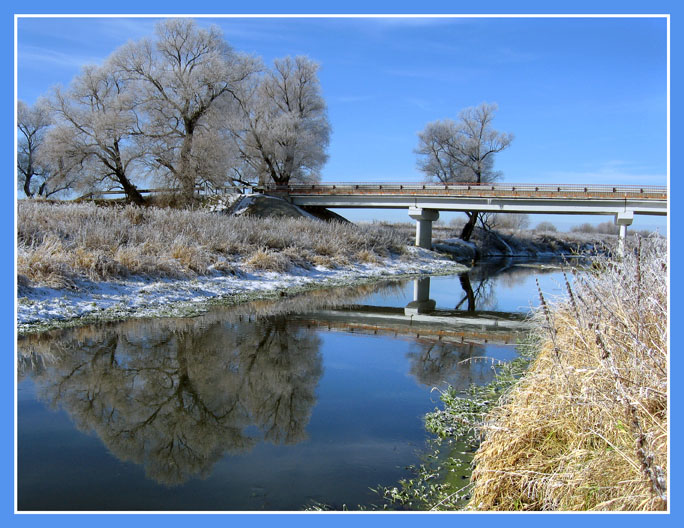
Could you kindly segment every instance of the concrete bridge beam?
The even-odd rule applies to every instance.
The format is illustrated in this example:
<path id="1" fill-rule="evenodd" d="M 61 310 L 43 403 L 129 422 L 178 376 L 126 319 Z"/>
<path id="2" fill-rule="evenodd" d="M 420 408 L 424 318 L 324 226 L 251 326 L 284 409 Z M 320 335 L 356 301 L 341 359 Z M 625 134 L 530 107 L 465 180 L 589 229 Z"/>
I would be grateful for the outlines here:
<path id="1" fill-rule="evenodd" d="M 431 249 L 432 245 L 432 222 L 439 218 L 439 211 L 432 209 L 426 209 L 414 207 L 409 207 L 409 216 L 416 220 L 416 246 L 427 249 Z"/>
<path id="2" fill-rule="evenodd" d="M 633 224 L 634 215 L 633 211 L 626 211 L 615 214 L 615 224 L 619 226 L 618 253 L 620 257 L 624 256 L 626 235 L 627 231 L 627 226 Z"/>

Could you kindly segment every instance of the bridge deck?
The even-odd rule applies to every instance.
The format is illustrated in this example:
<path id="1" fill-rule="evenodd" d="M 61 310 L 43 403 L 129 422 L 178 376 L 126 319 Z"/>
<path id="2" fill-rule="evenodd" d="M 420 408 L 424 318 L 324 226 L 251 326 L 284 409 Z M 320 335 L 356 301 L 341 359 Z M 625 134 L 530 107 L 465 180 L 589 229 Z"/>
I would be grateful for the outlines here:
<path id="1" fill-rule="evenodd" d="M 659 186 L 609 185 L 587 185 L 515 183 L 497 184 L 453 183 L 443 184 L 379 183 L 375 184 L 361 183 L 332 183 L 311 185 L 297 184 L 286 186 L 267 185 L 262 188 L 267 193 L 281 193 L 293 196 L 398 196 L 435 197 L 523 198 L 592 199 L 626 199 L 667 200 L 667 188 Z"/>
<path id="2" fill-rule="evenodd" d="M 429 184 L 379 183 L 374 184 L 352 183 L 278 186 L 269 185 L 259 189 L 265 193 L 285 197 L 295 205 L 334 208 L 410 208 L 443 211 L 470 211 L 542 214 L 584 214 L 615 215 L 623 213 L 655 215 L 666 215 L 668 203 L 667 188 L 654 186 L 539 184 L 479 184 L 467 183 Z"/>

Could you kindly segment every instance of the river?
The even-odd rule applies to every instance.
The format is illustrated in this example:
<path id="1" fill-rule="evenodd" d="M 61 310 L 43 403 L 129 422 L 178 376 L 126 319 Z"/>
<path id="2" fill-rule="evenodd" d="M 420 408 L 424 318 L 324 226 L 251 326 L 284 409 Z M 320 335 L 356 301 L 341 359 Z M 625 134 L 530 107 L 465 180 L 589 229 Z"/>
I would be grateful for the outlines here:
<path id="1" fill-rule="evenodd" d="M 563 273 L 551 265 L 511 259 L 480 264 L 462 276 L 443 276 L 324 291 L 278 300 L 216 309 L 195 318 L 133 320 L 61 330 L 19 338 L 17 403 L 18 423 L 18 506 L 20 511 L 208 511 L 299 510 L 316 503 L 355 508 L 382 502 L 369 488 L 392 485 L 410 475 L 405 467 L 419 462 L 427 436 L 422 417 L 438 405 L 438 394 L 431 389 L 487 383 L 493 376 L 492 363 L 516 357 L 515 341 L 525 329 L 525 316 L 538 302 L 536 278 L 547 296 L 564 293 Z"/>

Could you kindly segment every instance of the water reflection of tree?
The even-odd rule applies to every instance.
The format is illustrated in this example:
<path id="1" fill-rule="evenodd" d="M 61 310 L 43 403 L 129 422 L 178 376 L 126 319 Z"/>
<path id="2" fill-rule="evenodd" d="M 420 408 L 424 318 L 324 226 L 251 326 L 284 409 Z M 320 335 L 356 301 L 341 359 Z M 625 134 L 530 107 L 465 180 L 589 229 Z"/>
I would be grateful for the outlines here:
<path id="1" fill-rule="evenodd" d="M 466 273 L 459 275 L 460 283 L 465 295 L 455 306 L 456 311 L 464 309 L 469 312 L 474 312 L 478 310 L 484 310 L 492 308 L 496 305 L 496 299 L 494 295 L 494 289 L 490 277 L 482 277 L 476 284 L 475 288 L 472 287 L 470 276 Z"/>
<path id="2" fill-rule="evenodd" d="M 517 286 L 532 276 L 537 276 L 548 273 L 557 273 L 558 269 L 554 267 L 533 267 L 519 266 L 511 258 L 486 261 L 481 263 L 467 272 L 458 276 L 464 295 L 455 305 L 455 310 L 465 310 L 471 312 L 479 310 L 491 310 L 496 308 L 497 301 L 496 296 L 496 285 L 503 285 L 509 288 Z M 575 263 L 571 262 L 564 265 L 567 267 Z"/>
<path id="3" fill-rule="evenodd" d="M 484 346 L 470 343 L 459 344 L 442 341 L 424 341 L 420 340 L 414 345 L 408 354 L 410 362 L 410 372 L 420 384 L 430 387 L 434 387 L 446 382 L 458 390 L 464 390 L 472 384 L 480 384 L 488 382 L 493 375 L 493 371 L 490 367 L 492 361 L 484 359 L 486 351 Z M 483 361 L 486 365 L 483 369 Z"/>
<path id="4" fill-rule="evenodd" d="M 255 439 L 246 432 L 247 427 L 256 426 L 267 440 L 276 443 L 295 443 L 306 438 L 306 429 L 315 401 L 315 389 L 322 373 L 319 338 L 305 329 L 290 328 L 284 318 L 232 323 L 199 321 L 195 324 L 184 321 L 175 326 L 168 320 L 106 327 L 100 331 L 76 332 L 74 338 L 34 347 L 33 358 L 42 350 L 51 361 L 39 362 L 41 370 L 33 374 L 41 397 L 66 410 L 80 429 L 95 432 L 114 455 L 121 459 L 144 465 L 147 475 L 164 484 L 179 484 L 194 476 L 207 476 L 211 468 L 224 454 L 245 451 L 254 445 Z"/>

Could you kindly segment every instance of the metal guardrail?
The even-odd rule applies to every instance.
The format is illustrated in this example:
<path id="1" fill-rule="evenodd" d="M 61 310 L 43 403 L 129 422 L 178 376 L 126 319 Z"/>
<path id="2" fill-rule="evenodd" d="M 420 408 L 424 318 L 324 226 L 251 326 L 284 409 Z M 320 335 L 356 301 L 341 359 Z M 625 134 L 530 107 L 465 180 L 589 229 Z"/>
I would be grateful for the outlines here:
<path id="1" fill-rule="evenodd" d="M 389 183 L 344 183 L 314 184 L 310 185 L 300 184 L 281 186 L 270 184 L 256 189 L 269 193 L 296 195 L 381 195 L 452 196 L 558 198 L 639 198 L 661 200 L 667 200 L 667 188 L 662 186 L 600 185 L 512 183 L 501 184 L 453 183 L 440 184 Z"/>
<path id="2" fill-rule="evenodd" d="M 195 190 L 200 194 L 222 194 L 228 192 L 260 192 L 298 196 L 357 195 L 375 195 L 379 196 L 392 195 L 417 196 L 490 197 L 567 198 L 633 198 L 659 200 L 667 200 L 667 188 L 662 186 L 557 184 L 511 183 L 500 184 L 454 183 L 439 184 L 427 183 L 367 183 L 340 182 L 323 184 L 296 184 L 285 186 L 270 184 L 258 187 L 228 187 L 220 189 L 212 189 L 211 193 L 205 187 L 199 187 Z M 126 196 L 123 190 L 92 191 L 78 198 L 82 200 L 106 196 Z M 140 194 L 159 194 L 180 192 L 180 189 L 167 188 L 139 189 Z"/>
<path id="3" fill-rule="evenodd" d="M 195 192 L 199 195 L 219 195 L 234 192 L 243 194 L 251 191 L 252 187 L 242 187 L 228 186 L 224 188 L 213 188 L 209 190 L 204 186 L 195 188 Z M 127 193 L 123 190 L 103 190 L 101 191 L 93 191 L 76 198 L 76 200 L 91 200 L 97 197 L 112 196 L 118 196 L 125 197 Z M 180 193 L 182 189 L 176 188 L 157 188 L 155 189 L 138 189 L 139 194 L 165 194 Z"/>

